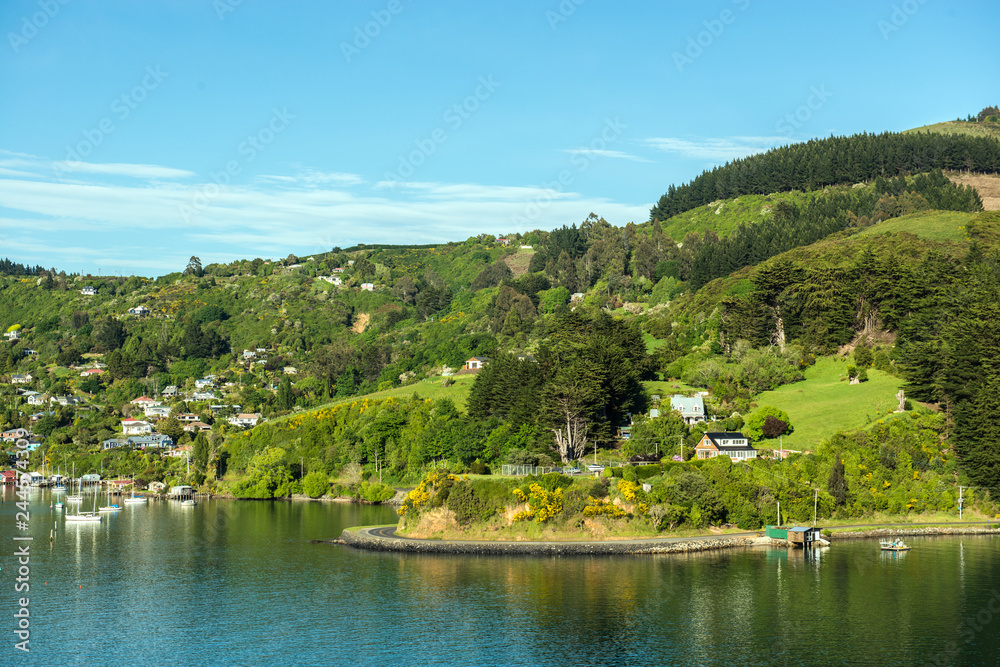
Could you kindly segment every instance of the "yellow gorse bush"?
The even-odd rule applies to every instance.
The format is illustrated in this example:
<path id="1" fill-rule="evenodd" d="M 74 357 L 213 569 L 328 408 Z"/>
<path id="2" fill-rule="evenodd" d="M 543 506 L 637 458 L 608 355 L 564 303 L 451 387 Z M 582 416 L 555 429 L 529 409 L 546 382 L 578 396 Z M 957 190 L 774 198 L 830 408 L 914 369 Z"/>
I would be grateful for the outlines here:
<path id="1" fill-rule="evenodd" d="M 583 512 L 584 516 L 590 517 L 599 516 L 608 516 L 614 518 L 624 517 L 628 514 L 621 508 L 605 499 L 596 499 L 591 496 L 588 499 L 588 504 L 584 507 Z"/>
<path id="2" fill-rule="evenodd" d="M 563 495 L 562 488 L 558 488 L 553 492 L 549 492 L 536 483 L 529 485 L 529 494 L 525 493 L 519 489 L 514 489 L 513 493 L 519 501 L 528 505 L 527 509 L 517 513 L 514 517 L 514 521 L 533 519 L 538 523 L 543 523 L 557 514 L 561 513 L 563 508 Z"/>

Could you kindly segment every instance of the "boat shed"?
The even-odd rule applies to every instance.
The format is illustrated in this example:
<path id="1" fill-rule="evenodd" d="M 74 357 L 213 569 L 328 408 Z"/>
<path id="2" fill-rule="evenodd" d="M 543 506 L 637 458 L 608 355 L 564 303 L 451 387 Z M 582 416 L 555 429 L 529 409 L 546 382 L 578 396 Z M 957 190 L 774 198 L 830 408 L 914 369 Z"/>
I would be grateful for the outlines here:
<path id="1" fill-rule="evenodd" d="M 810 546 L 821 538 L 821 529 L 817 527 L 794 527 L 787 530 L 787 540 L 796 546 Z"/>

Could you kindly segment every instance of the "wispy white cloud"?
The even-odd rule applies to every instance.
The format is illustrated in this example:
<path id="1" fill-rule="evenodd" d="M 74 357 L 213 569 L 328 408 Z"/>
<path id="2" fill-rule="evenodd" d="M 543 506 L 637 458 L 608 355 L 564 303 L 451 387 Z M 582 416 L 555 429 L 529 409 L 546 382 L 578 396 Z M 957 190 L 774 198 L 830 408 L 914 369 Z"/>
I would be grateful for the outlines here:
<path id="1" fill-rule="evenodd" d="M 53 167 L 57 172 L 76 172 L 92 174 L 115 176 L 123 176 L 135 178 L 166 179 L 188 178 L 197 175 L 191 171 L 156 165 L 142 164 L 92 163 L 76 161 L 53 162 Z"/>
<path id="2" fill-rule="evenodd" d="M 69 270 L 95 271 L 98 266 L 146 274 L 180 270 L 192 254 L 198 254 L 204 262 L 229 261 L 235 257 L 283 257 L 290 253 L 309 254 L 356 243 L 431 243 L 461 240 L 484 231 L 499 233 L 554 228 L 596 212 L 616 224 L 647 219 L 649 204 L 627 204 L 567 191 L 549 191 L 545 187 L 431 182 L 366 183 L 359 175 L 303 169 L 287 174 L 272 174 L 248 184 L 220 187 L 210 182 L 166 180 L 152 165 L 134 165 L 144 177 L 121 179 L 132 165 L 119 165 L 112 169 L 81 171 L 74 182 L 0 172 L 0 243 L 8 254 L 17 252 L 20 261 L 65 267 Z M 531 204 L 544 201 L 536 215 L 525 216 Z"/>
<path id="3" fill-rule="evenodd" d="M 585 148 L 579 148 L 563 149 L 563 152 L 575 155 L 583 155 L 592 158 L 603 157 L 601 158 L 623 159 L 638 162 L 648 163 L 650 160 L 618 150 L 604 150 Z"/>
<path id="4" fill-rule="evenodd" d="M 719 138 L 703 138 L 695 140 L 666 137 L 645 138 L 644 143 L 663 152 L 675 154 L 687 158 L 718 162 L 727 161 L 766 151 L 789 142 L 788 137 L 772 136 L 736 136 Z"/>

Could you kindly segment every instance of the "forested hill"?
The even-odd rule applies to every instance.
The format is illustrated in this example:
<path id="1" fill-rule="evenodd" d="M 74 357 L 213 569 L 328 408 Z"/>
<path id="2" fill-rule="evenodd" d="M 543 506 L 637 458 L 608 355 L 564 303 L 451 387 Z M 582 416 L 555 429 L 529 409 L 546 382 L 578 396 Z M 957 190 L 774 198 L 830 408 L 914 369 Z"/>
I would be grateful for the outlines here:
<path id="1" fill-rule="evenodd" d="M 659 221 L 713 201 L 750 194 L 764 194 L 794 190 L 811 190 L 827 186 L 867 181 L 879 177 L 893 177 L 936 169 L 965 170 L 986 173 L 1000 173 L 1000 142 L 990 137 L 933 133 L 919 134 L 883 133 L 826 138 L 782 147 L 734 161 L 704 172 L 689 183 L 670 187 L 651 210 L 650 221 Z"/>

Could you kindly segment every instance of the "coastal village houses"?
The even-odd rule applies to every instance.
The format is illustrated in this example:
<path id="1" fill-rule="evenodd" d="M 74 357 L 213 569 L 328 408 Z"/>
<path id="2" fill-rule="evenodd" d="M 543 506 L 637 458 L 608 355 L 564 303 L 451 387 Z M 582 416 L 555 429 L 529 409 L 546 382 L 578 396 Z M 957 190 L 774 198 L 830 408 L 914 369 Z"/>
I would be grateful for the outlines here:
<path id="1" fill-rule="evenodd" d="M 138 435 L 147 434 L 152 432 L 152 427 L 148 422 L 130 418 L 122 421 L 123 434 L 128 435 Z"/>
<path id="2" fill-rule="evenodd" d="M 734 462 L 752 459 L 757 457 L 757 452 L 752 446 L 749 439 L 741 433 L 736 432 L 705 433 L 695 448 L 696 459 L 707 459 L 722 455 L 729 456 Z"/>

